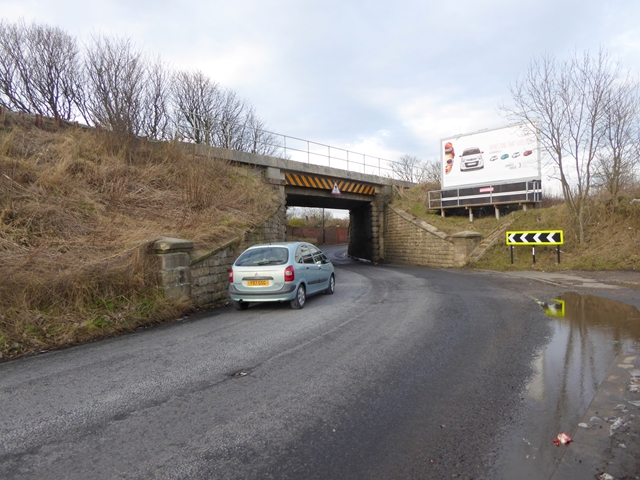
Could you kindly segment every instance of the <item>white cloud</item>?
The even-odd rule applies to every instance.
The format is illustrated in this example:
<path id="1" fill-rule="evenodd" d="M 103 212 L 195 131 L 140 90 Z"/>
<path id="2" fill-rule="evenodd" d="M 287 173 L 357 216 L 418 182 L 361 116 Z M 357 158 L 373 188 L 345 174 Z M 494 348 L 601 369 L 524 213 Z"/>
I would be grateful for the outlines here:
<path id="1" fill-rule="evenodd" d="M 178 57 L 173 58 L 171 62 L 175 68 L 187 70 L 193 70 L 195 65 L 217 82 L 225 86 L 242 86 L 263 80 L 268 66 L 273 60 L 272 51 L 260 45 L 254 44 L 234 44 L 222 49 L 210 51 L 204 51 L 200 49 L 188 52 Z"/>
<path id="2" fill-rule="evenodd" d="M 404 125 L 410 129 L 416 137 L 423 138 L 429 142 L 434 143 L 434 147 L 439 150 L 439 139 L 456 134 L 464 134 L 487 128 L 492 128 L 506 124 L 498 114 L 493 99 L 479 99 L 475 102 L 457 102 L 443 103 L 442 98 L 426 97 L 415 98 L 399 106 L 399 116 L 404 119 Z"/>

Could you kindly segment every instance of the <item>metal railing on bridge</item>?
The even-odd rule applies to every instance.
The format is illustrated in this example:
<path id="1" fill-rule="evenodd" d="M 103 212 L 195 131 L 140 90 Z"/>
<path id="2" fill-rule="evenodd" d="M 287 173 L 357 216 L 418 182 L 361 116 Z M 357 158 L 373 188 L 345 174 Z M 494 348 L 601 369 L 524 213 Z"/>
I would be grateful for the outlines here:
<path id="1" fill-rule="evenodd" d="M 392 166 L 398 162 L 371 155 L 361 153 L 330 145 L 259 129 L 254 135 L 259 139 L 257 143 L 265 148 L 268 155 L 299 162 L 329 167 L 366 174 L 376 175 L 384 177 L 394 178 L 398 169 Z M 255 153 L 259 153 L 263 149 L 258 148 Z M 264 137 L 266 141 L 260 141 Z"/>
<path id="2" fill-rule="evenodd" d="M 276 157 L 299 162 L 340 169 L 355 172 L 405 180 L 406 175 L 398 175 L 403 172 L 407 169 L 399 168 L 400 162 L 395 161 L 346 149 L 304 139 L 260 129 L 244 123 L 237 123 L 225 121 L 213 121 L 207 125 L 211 131 L 201 142 L 214 147 L 236 150 Z M 182 127 L 175 126 L 175 132 L 182 141 L 191 142 L 189 131 L 191 127 L 187 125 Z"/>

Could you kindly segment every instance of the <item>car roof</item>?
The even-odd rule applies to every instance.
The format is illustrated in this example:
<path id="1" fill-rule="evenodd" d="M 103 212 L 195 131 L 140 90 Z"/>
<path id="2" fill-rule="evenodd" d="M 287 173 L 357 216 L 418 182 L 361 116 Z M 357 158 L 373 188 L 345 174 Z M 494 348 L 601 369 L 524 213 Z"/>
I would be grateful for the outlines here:
<path id="1" fill-rule="evenodd" d="M 307 242 L 303 242 L 298 241 L 294 242 L 277 242 L 265 243 L 255 244 L 247 248 L 247 249 L 254 248 L 274 246 L 283 247 L 296 247 L 300 245 L 312 245 Z"/>

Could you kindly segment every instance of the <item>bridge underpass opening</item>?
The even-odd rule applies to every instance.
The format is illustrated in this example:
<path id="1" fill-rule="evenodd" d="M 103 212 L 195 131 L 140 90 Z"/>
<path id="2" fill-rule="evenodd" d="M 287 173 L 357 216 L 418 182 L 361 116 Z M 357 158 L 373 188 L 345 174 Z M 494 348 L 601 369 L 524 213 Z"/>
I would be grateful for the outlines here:
<path id="1" fill-rule="evenodd" d="M 361 200 L 350 194 L 332 195 L 328 192 L 307 190 L 299 192 L 286 191 L 286 207 L 304 207 L 349 210 L 349 224 L 348 255 L 373 261 L 373 252 L 372 213 L 371 202 Z"/>

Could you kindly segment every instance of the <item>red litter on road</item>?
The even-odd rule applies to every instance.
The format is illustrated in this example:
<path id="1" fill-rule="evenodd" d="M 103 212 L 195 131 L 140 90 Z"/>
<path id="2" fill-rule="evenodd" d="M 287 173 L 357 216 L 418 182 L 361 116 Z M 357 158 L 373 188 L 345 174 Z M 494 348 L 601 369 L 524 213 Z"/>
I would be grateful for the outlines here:
<path id="1" fill-rule="evenodd" d="M 572 438 L 567 434 L 563 432 L 563 433 L 558 434 L 557 439 L 554 439 L 553 442 L 557 447 L 561 444 L 567 444 L 571 442 L 572 442 Z"/>

